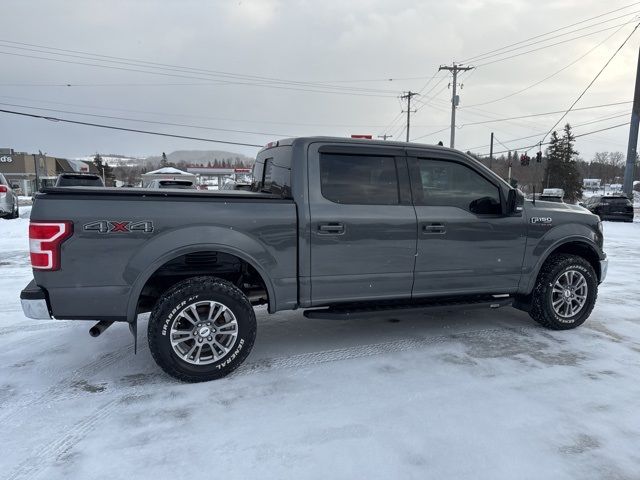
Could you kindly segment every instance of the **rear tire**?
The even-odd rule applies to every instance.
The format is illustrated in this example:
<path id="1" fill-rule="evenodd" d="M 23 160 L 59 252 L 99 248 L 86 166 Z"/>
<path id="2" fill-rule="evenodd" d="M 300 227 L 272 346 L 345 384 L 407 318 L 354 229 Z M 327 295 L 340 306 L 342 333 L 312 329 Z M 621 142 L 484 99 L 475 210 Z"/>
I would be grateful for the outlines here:
<path id="1" fill-rule="evenodd" d="M 532 294 L 532 307 L 529 314 L 535 321 L 547 328 L 555 330 L 563 330 L 575 328 L 583 324 L 590 315 L 594 307 L 597 296 L 598 282 L 596 274 L 590 263 L 582 257 L 566 254 L 557 254 L 551 256 L 544 264 L 538 276 L 537 283 Z"/>
<path id="2" fill-rule="evenodd" d="M 165 293 L 155 306 L 151 314 L 148 325 L 148 336 L 149 348 L 156 363 L 169 375 L 179 380 L 187 382 L 201 382 L 221 378 L 231 373 L 242 364 L 249 354 L 254 344 L 257 329 L 255 315 L 252 305 L 242 291 L 227 281 L 213 277 L 193 277 L 177 284 Z"/>

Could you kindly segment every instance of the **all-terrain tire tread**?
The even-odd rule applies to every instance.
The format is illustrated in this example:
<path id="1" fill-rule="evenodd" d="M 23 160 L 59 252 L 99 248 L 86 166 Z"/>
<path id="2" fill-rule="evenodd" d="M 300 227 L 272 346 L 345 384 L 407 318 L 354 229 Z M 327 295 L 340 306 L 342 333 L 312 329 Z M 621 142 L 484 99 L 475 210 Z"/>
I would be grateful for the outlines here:
<path id="1" fill-rule="evenodd" d="M 568 254 L 555 254 L 548 258 L 542 267 L 538 276 L 536 285 L 532 294 L 532 301 L 530 315 L 536 322 L 546 328 L 554 330 L 564 330 L 574 328 L 582 324 L 590 315 L 595 305 L 597 297 L 597 280 L 596 281 L 596 287 L 593 291 L 593 298 L 587 304 L 581 313 L 579 322 L 563 324 L 556 321 L 550 316 L 550 312 L 546 305 L 547 297 L 546 289 L 551 287 L 552 275 L 555 270 L 564 263 L 577 263 L 588 269 L 593 277 L 597 278 L 592 266 L 589 262 L 580 256 Z"/>
<path id="2" fill-rule="evenodd" d="M 169 375 L 181 381 L 192 383 L 210 380 L 214 378 L 204 379 L 202 377 L 188 374 L 181 371 L 165 360 L 159 349 L 159 338 L 151 331 L 156 327 L 155 323 L 161 319 L 160 315 L 168 304 L 173 301 L 173 296 L 178 293 L 184 293 L 190 290 L 214 289 L 235 299 L 241 304 L 253 325 L 247 347 L 242 350 L 234 367 L 223 372 L 216 378 L 220 378 L 227 375 L 245 361 L 250 352 L 256 336 L 255 320 L 255 313 L 251 304 L 242 291 L 230 282 L 216 277 L 201 276 L 199 277 L 192 277 L 176 284 L 167 290 L 156 303 L 150 315 L 148 326 L 148 341 L 151 354 L 157 364 Z"/>

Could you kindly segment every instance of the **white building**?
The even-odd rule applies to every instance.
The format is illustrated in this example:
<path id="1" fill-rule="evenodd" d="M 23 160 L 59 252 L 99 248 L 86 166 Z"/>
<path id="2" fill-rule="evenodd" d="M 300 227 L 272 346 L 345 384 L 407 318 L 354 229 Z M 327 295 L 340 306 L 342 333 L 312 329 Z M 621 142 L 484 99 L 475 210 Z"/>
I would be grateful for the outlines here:
<path id="1" fill-rule="evenodd" d="M 583 178 L 583 187 L 586 189 L 599 189 L 601 186 L 601 179 L 589 179 L 585 178 L 584 180 Z"/>

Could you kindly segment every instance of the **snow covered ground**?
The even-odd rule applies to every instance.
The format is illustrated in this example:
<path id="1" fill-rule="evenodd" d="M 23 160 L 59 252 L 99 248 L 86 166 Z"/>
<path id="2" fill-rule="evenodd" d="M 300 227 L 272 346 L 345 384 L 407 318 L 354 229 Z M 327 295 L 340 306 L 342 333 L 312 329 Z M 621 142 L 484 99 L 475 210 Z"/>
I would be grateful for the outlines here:
<path id="1" fill-rule="evenodd" d="M 515 310 L 441 309 L 418 315 L 397 315 L 392 318 L 335 322 L 306 319 L 296 312 L 270 317 L 260 309 L 258 341 L 246 365 L 230 378 L 204 384 L 181 384 L 165 376 L 153 362 L 143 339 L 137 356 L 133 355 L 130 335 L 125 325 L 115 325 L 96 340 L 88 337 L 89 322 L 39 322 L 23 318 L 18 293 L 30 279 L 26 233 L 28 218 L 0 222 L 0 479 L 196 479 L 200 478 L 259 479 L 406 479 L 638 479 L 640 472 L 640 224 L 605 223 L 606 245 L 611 261 L 609 274 L 591 318 L 581 329 L 555 333 L 538 327 L 523 313 Z M 26 218 L 29 206 L 20 211 Z"/>

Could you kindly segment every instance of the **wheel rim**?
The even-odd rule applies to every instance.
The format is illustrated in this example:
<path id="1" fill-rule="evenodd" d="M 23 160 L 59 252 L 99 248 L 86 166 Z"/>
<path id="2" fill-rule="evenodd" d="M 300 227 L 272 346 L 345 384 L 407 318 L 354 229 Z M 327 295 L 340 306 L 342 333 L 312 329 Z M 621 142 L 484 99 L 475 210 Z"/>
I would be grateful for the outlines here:
<path id="1" fill-rule="evenodd" d="M 230 309 L 222 303 L 213 301 L 199 301 L 186 306 L 173 320 L 170 331 L 170 339 L 173 350 L 181 359 L 190 364 L 197 365 L 206 365 L 219 361 L 228 355 L 235 343 L 238 333 L 238 325 L 236 317 Z"/>
<path id="2" fill-rule="evenodd" d="M 587 301 L 588 287 L 586 279 L 582 273 L 576 270 L 568 270 L 559 276 L 553 286 L 552 295 L 552 305 L 554 310 L 557 315 L 563 318 L 569 318 L 574 316 L 581 311 Z"/>

